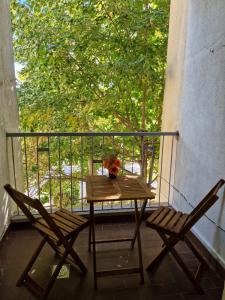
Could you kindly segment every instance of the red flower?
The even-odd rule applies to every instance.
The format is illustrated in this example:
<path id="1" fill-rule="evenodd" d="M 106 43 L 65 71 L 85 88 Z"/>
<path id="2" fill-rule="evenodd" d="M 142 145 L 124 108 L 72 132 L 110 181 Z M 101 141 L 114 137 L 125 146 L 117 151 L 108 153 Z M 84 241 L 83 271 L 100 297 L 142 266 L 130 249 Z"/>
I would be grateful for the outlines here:
<path id="1" fill-rule="evenodd" d="M 119 158 L 118 160 L 117 158 L 114 162 L 115 166 L 120 167 L 121 165 Z"/>
<path id="2" fill-rule="evenodd" d="M 118 172 L 119 170 L 115 165 L 110 168 L 109 169 L 109 173 L 116 175 Z"/>
<path id="3" fill-rule="evenodd" d="M 118 173 L 121 166 L 121 163 L 119 159 L 117 159 L 115 155 L 111 155 L 110 157 L 103 160 L 103 167 L 109 170 L 109 173 L 116 175 L 118 174 L 116 173 Z"/>

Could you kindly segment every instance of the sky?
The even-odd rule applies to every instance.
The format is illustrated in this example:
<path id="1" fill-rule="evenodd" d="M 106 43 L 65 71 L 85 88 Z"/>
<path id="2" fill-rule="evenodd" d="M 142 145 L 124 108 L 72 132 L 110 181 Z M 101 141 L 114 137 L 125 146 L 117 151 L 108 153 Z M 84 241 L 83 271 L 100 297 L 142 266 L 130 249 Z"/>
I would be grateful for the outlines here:
<path id="1" fill-rule="evenodd" d="M 16 62 L 14 63 L 15 71 L 15 75 L 18 80 L 18 74 L 21 70 L 22 69 L 22 65 L 20 63 Z"/>

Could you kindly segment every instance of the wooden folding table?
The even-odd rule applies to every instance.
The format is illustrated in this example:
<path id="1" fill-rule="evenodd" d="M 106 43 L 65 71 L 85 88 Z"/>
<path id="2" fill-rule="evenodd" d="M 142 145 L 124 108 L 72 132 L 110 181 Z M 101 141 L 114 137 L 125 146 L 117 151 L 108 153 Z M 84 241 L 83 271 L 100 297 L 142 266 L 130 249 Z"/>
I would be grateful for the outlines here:
<path id="1" fill-rule="evenodd" d="M 119 176 L 115 179 L 111 179 L 105 176 L 93 175 L 91 176 L 87 176 L 87 201 L 90 205 L 90 223 L 89 246 L 89 251 L 91 248 L 91 243 L 93 247 L 93 258 L 94 280 L 94 285 L 97 289 L 97 277 L 100 277 L 112 275 L 136 273 L 140 273 L 141 281 L 144 282 L 143 268 L 140 233 L 139 229 L 141 221 L 148 199 L 152 199 L 155 198 L 155 194 L 151 192 L 149 187 L 144 181 L 142 177 L 130 175 L 123 176 Z M 107 240 L 95 240 L 95 233 L 94 210 L 94 204 L 98 202 L 117 201 L 125 201 L 127 200 L 134 200 L 135 206 L 135 217 L 136 223 L 133 237 Z M 139 266 L 135 268 L 128 268 L 109 270 L 101 271 L 97 271 L 96 260 L 96 243 L 125 242 L 131 242 L 133 248 L 136 237 L 137 238 Z M 141 211 L 141 215 L 139 214 L 137 202 L 139 200 L 144 200 Z"/>

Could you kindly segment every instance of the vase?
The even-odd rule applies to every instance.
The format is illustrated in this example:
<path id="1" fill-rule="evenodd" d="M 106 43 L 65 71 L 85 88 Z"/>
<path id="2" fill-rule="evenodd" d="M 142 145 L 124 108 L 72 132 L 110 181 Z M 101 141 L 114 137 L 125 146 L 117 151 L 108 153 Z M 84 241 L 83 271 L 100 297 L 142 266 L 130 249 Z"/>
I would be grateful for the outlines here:
<path id="1" fill-rule="evenodd" d="M 109 173 L 109 178 L 112 179 L 116 179 L 117 176 L 115 174 Z"/>

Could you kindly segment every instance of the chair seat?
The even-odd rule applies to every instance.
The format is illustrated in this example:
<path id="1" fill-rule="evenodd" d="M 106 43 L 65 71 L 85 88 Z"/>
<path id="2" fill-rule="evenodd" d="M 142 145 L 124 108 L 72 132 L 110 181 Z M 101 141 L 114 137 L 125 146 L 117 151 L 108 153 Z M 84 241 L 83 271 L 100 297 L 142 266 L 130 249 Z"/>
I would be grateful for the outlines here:
<path id="1" fill-rule="evenodd" d="M 149 227 L 160 230 L 166 233 L 171 235 L 174 234 L 178 234 L 182 229 L 188 220 L 189 219 L 189 215 L 175 210 L 175 209 L 167 207 L 160 207 L 150 215 L 146 221 L 146 225 Z"/>
<path id="2" fill-rule="evenodd" d="M 79 215 L 70 212 L 64 209 L 61 209 L 50 215 L 52 216 L 51 217 L 59 228 L 66 239 L 69 239 L 74 233 L 76 231 L 78 232 L 88 225 L 88 220 L 85 218 Z M 34 224 L 33 222 L 33 226 L 48 236 L 52 239 L 57 243 L 59 242 L 59 238 L 56 235 L 50 228 L 46 222 L 43 218 L 38 218 Z"/>

